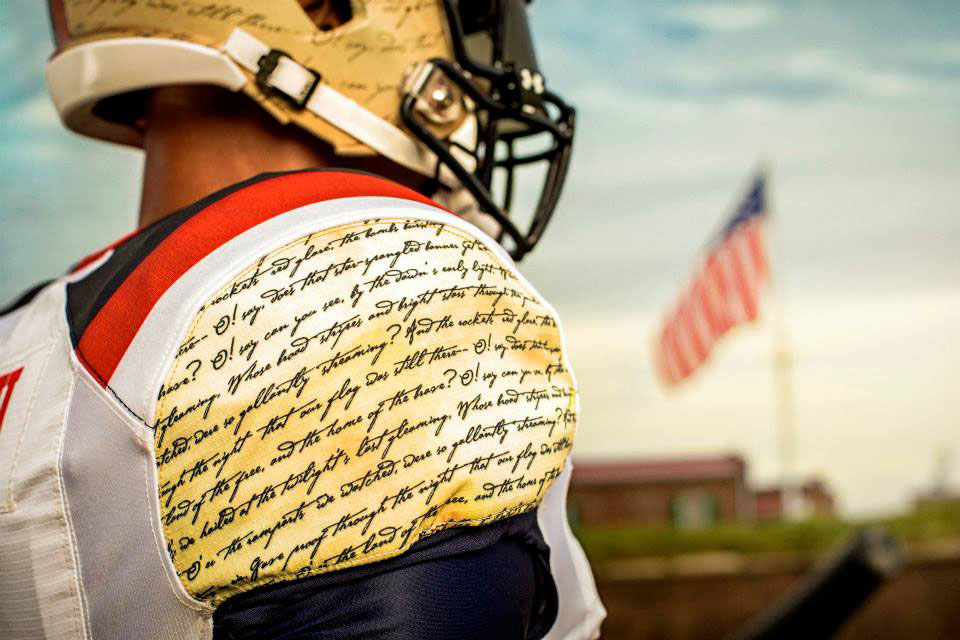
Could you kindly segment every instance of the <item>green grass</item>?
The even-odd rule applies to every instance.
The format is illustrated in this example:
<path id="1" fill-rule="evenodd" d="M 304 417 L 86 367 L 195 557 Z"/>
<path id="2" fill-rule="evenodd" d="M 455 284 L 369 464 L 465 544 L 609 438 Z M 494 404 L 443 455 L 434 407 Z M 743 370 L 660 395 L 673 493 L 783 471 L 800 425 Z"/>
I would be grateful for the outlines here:
<path id="1" fill-rule="evenodd" d="M 633 526 L 598 528 L 580 527 L 574 530 L 589 557 L 594 561 L 638 557 L 668 557 L 692 553 L 723 551 L 743 553 L 787 552 L 812 554 L 833 548 L 854 534 L 859 527 L 865 524 L 880 524 L 908 545 L 948 538 L 960 538 L 960 508 L 953 508 L 926 509 L 908 515 L 866 522 L 848 522 L 836 520 L 814 520 L 799 522 L 748 523 L 722 525 L 699 531 L 680 531 L 667 527 L 645 527 Z"/>
<path id="2" fill-rule="evenodd" d="M 917 543 L 950 538 L 956 539 L 960 537 L 960 506 L 945 507 L 927 507 L 908 515 L 887 519 L 878 523 L 884 526 L 892 533 L 908 543 Z"/>

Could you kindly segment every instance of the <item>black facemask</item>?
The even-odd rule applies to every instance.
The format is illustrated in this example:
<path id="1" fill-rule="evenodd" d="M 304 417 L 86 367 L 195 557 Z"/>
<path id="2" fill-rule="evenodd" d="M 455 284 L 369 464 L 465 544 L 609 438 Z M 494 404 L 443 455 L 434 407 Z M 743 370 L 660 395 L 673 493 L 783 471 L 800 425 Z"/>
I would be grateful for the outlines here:
<path id="1" fill-rule="evenodd" d="M 536 245 L 553 214 L 566 176 L 572 145 L 576 110 L 547 88 L 538 67 L 527 18 L 526 0 L 443 0 L 456 61 L 439 58 L 430 61 L 434 73 L 441 74 L 456 86 L 474 107 L 478 130 L 475 148 L 470 149 L 456 142 L 442 140 L 431 131 L 416 108 L 420 96 L 414 91 L 406 95 L 401 108 L 403 122 L 416 137 L 436 154 L 440 161 L 472 195 L 481 209 L 499 224 L 501 242 L 515 259 L 520 259 Z M 518 168 L 536 164 L 545 165 L 540 193 L 533 211 L 521 229 L 510 214 L 515 192 L 515 175 Z M 455 156 L 472 155 L 474 167 L 472 172 Z M 496 174 L 501 174 L 498 197 L 493 194 Z M 537 143 L 539 147 L 532 151 L 524 150 Z"/>

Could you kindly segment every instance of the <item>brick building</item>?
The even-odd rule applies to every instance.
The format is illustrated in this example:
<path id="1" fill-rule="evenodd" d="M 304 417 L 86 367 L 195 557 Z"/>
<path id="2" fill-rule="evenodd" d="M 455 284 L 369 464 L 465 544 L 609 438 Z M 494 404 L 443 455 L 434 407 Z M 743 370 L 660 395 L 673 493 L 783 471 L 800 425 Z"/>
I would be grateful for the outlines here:
<path id="1" fill-rule="evenodd" d="M 825 518 L 832 517 L 835 512 L 834 498 L 824 482 L 818 479 L 811 479 L 800 485 L 797 491 L 797 504 L 795 508 L 798 516 L 806 518 Z M 783 492 L 781 486 L 773 486 L 759 489 L 754 492 L 755 514 L 756 520 L 761 521 L 778 520 L 784 518 Z"/>
<path id="2" fill-rule="evenodd" d="M 752 518 L 752 497 L 746 485 L 746 464 L 739 455 L 718 457 L 610 462 L 576 461 L 574 468 L 568 499 L 573 520 L 584 525 L 657 524 L 672 523 L 685 528 L 697 528 L 720 522 Z"/>
<path id="3" fill-rule="evenodd" d="M 571 522 L 588 526 L 605 526 L 627 524 L 652 525 L 670 525 L 685 529 L 705 528 L 718 523 L 782 518 L 783 512 L 779 487 L 754 491 L 747 482 L 747 463 L 738 455 L 707 457 L 645 460 L 597 461 L 575 460 L 568 501 Z M 803 484 L 798 494 L 802 515 L 826 517 L 833 514 L 833 498 L 822 481 L 812 480 Z"/>

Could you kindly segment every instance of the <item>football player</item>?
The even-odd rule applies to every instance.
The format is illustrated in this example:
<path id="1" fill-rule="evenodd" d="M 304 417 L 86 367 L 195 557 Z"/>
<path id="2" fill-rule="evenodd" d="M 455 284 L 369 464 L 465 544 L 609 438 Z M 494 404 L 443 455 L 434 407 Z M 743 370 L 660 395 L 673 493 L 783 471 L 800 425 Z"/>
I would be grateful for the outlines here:
<path id="1" fill-rule="evenodd" d="M 549 89 L 536 63 L 523 0 L 50 0 L 56 48 L 46 74 L 53 101 L 66 126 L 84 135 L 145 149 L 140 229 L 20 298 L 0 315 L 0 623 L 15 638 L 505 638 L 596 638 L 604 615 L 588 565 L 566 522 L 565 500 L 579 404 L 557 315 L 514 264 L 536 245 L 556 206 L 570 157 L 575 110 Z M 538 196 L 526 217 L 512 210 L 517 173 L 533 166 L 542 167 Z"/>

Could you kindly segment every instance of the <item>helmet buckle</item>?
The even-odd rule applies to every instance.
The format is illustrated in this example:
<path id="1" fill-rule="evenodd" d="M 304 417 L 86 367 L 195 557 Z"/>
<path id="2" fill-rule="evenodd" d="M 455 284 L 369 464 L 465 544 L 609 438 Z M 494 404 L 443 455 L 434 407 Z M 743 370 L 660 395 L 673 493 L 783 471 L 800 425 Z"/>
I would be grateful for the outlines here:
<path id="1" fill-rule="evenodd" d="M 296 62 L 291 56 L 282 50 L 272 49 L 258 59 L 255 77 L 257 86 L 266 94 L 278 95 L 284 98 L 299 110 L 303 110 L 322 78 L 321 74 Z M 286 77 L 279 79 L 273 77 L 279 70 Z"/>

